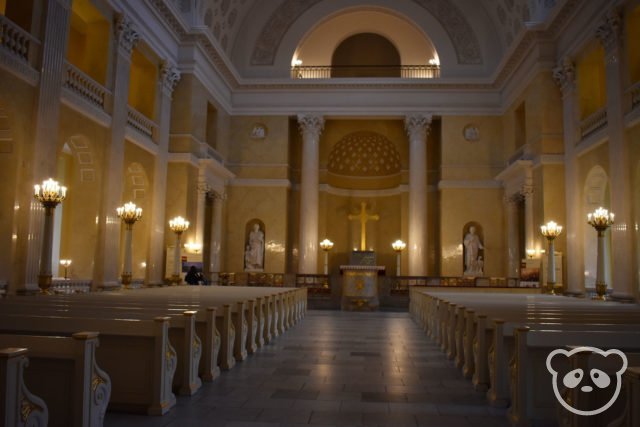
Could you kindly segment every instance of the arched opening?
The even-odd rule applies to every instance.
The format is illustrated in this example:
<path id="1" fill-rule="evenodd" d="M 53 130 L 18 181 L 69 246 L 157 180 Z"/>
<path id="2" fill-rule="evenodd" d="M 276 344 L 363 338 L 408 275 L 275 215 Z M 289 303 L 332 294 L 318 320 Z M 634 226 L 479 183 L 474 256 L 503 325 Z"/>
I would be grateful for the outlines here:
<path id="1" fill-rule="evenodd" d="M 386 37 L 373 33 L 359 33 L 345 39 L 335 49 L 332 56 L 332 70 L 331 77 L 401 77 L 401 61 L 399 51 Z"/>
<path id="2" fill-rule="evenodd" d="M 603 207 L 608 208 L 610 201 L 610 196 L 607 172 L 600 166 L 594 166 L 589 172 L 585 181 L 584 192 L 583 213 L 582 217 L 586 218 L 588 213 L 592 212 L 599 207 Z M 595 288 L 595 283 L 597 275 L 597 233 L 585 220 L 583 226 L 583 237 L 585 288 Z M 610 234 L 607 230 L 605 249 L 605 279 L 606 283 L 611 284 L 611 272 L 609 255 L 611 251 Z"/>

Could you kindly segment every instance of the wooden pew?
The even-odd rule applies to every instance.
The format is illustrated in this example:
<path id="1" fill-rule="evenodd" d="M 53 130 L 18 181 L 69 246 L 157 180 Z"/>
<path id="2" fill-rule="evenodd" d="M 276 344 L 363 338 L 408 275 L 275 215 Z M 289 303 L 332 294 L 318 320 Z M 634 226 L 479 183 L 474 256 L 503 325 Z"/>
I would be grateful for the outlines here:
<path id="1" fill-rule="evenodd" d="M 640 402 L 640 366 L 634 366 L 628 368 L 626 372 L 623 375 L 623 385 L 624 405 L 621 416 L 610 423 L 607 427 L 635 427 L 640 425 L 640 405 L 637 404 Z"/>
<path id="2" fill-rule="evenodd" d="M 46 402 L 49 409 L 49 427 L 102 427 L 111 392 L 111 379 L 96 363 L 96 349 L 98 345 L 98 332 L 78 332 L 69 337 L 52 336 L 0 335 L 0 347 L 14 346 L 29 348 L 29 368 L 24 375 L 26 382 L 31 385 L 31 389 Z"/>
<path id="3" fill-rule="evenodd" d="M 9 334 L 54 335 L 62 334 L 69 336 L 76 332 L 79 324 L 88 329 L 100 330 L 100 348 L 96 355 L 97 363 L 108 373 L 112 383 L 112 390 L 109 409 L 138 412 L 144 412 L 150 415 L 163 415 L 175 405 L 176 399 L 172 391 L 172 384 L 177 365 L 176 351 L 171 345 L 169 339 L 169 317 L 157 317 L 152 320 L 131 319 L 127 320 L 66 318 L 45 316 L 12 315 L 0 314 L 0 332 Z"/>
<path id="4" fill-rule="evenodd" d="M 24 381 L 24 371 L 28 363 L 26 348 L 2 348 L 0 352 L 0 425 L 7 427 L 42 426 L 48 426 L 48 407 L 44 401 L 30 392 Z"/>

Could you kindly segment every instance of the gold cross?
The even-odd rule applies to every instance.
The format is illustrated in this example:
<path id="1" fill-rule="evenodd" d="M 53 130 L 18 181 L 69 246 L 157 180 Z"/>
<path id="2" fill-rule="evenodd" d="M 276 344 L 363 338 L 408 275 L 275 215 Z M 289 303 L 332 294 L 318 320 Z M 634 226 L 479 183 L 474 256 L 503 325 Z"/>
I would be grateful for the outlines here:
<path id="1" fill-rule="evenodd" d="M 369 215 L 366 212 L 366 202 L 361 202 L 361 209 L 360 213 L 355 215 L 349 214 L 348 217 L 349 220 L 359 220 L 361 224 L 361 239 L 360 250 L 363 251 L 367 250 L 366 245 L 366 224 L 368 220 L 373 220 L 375 221 L 379 220 L 379 215 L 375 214 Z"/>

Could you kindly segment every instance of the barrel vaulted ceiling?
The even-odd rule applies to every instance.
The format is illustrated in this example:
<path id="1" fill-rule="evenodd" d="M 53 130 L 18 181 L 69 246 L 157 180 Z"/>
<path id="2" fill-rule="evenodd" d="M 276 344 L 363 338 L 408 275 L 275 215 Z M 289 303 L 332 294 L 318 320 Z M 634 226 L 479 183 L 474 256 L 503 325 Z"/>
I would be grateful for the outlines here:
<path id="1" fill-rule="evenodd" d="M 242 77 L 283 77 L 288 75 L 288 69 L 297 47 L 314 28 L 332 18 L 355 10 L 371 8 L 404 19 L 413 26 L 419 28 L 428 40 L 433 43 L 441 60 L 443 76 L 488 77 L 496 70 L 500 62 L 527 28 L 545 22 L 564 0 L 172 0 L 187 22 L 194 27 L 207 28 Z"/>

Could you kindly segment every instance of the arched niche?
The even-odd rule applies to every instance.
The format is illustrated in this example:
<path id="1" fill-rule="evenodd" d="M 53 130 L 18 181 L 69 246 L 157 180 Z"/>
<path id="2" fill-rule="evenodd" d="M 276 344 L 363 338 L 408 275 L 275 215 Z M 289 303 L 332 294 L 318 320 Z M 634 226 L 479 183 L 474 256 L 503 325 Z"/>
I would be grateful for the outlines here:
<path id="1" fill-rule="evenodd" d="M 245 225 L 244 256 L 244 271 L 264 271 L 265 267 L 265 254 L 266 228 L 264 222 L 257 218 L 255 218 L 248 221 Z"/>
<path id="2" fill-rule="evenodd" d="M 604 207 L 608 209 L 610 202 L 609 183 L 606 171 L 601 166 L 597 165 L 590 169 L 585 180 L 583 192 L 583 244 L 584 274 L 585 288 L 594 288 L 596 279 L 597 269 L 597 231 L 586 222 L 587 214 L 592 212 L 599 207 Z M 610 234 L 608 230 L 605 236 L 605 279 L 606 283 L 611 284 L 611 274 L 609 254 L 611 253 L 610 238 Z"/>
<path id="3" fill-rule="evenodd" d="M 399 52 L 396 46 L 384 36 L 374 33 L 359 33 L 350 36 L 341 41 L 332 54 L 331 63 L 332 68 L 331 77 L 401 77 L 401 61 Z"/>
<path id="4" fill-rule="evenodd" d="M 479 222 L 471 221 L 463 225 L 462 235 L 463 259 L 462 257 L 463 276 L 484 276 L 484 267 L 486 263 L 484 247 L 484 231 L 482 226 Z"/>

